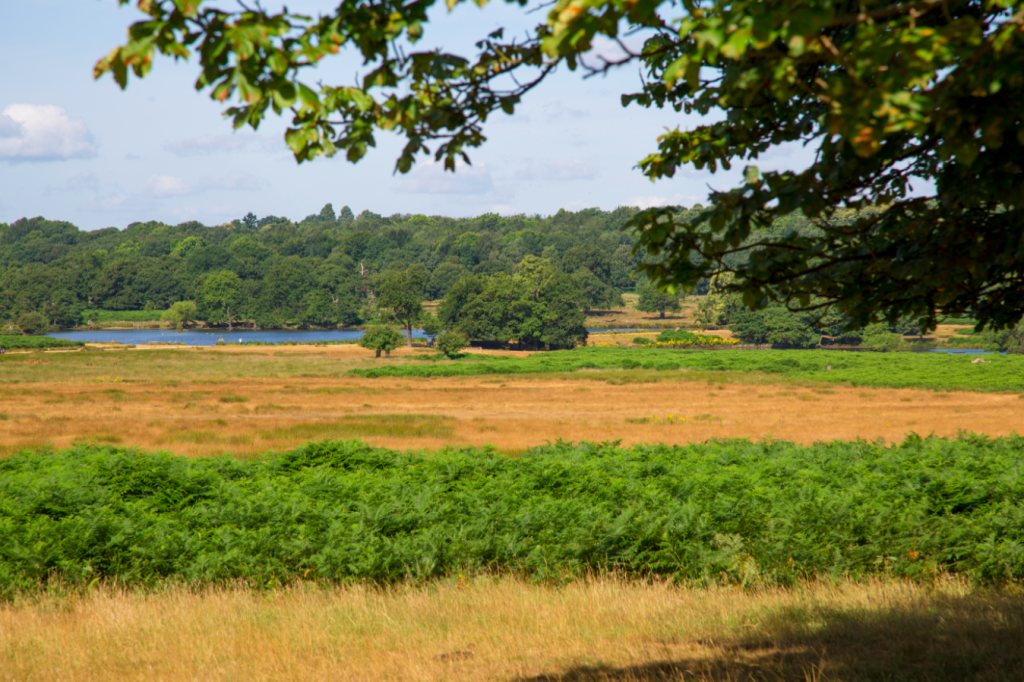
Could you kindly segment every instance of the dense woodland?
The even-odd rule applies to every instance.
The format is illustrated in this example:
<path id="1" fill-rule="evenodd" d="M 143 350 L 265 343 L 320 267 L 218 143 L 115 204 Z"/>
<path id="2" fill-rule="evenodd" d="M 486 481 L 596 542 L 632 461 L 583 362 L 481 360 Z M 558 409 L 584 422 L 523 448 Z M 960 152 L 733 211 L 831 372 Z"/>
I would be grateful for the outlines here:
<path id="1" fill-rule="evenodd" d="M 386 271 L 414 268 L 422 273 L 424 299 L 442 299 L 453 284 L 469 275 L 513 274 L 526 256 L 546 259 L 568 274 L 586 267 L 604 286 L 620 289 L 633 286 L 634 259 L 630 251 L 636 237 L 620 229 L 635 209 L 563 211 L 549 217 L 484 215 L 469 219 L 407 215 L 379 216 L 366 210 L 357 217 L 346 207 L 336 214 L 331 204 L 298 222 L 274 216 L 253 216 L 214 227 L 191 221 L 174 226 L 155 221 L 86 232 L 67 222 L 33 218 L 0 225 L 0 320 L 12 320 L 27 312 L 41 313 L 50 325 L 67 328 L 87 322 L 91 310 L 165 309 L 177 301 L 196 300 L 200 319 L 219 317 L 201 295 L 216 284 L 238 285 L 237 306 L 230 316 L 263 327 L 353 325 L 364 319 L 372 305 L 379 276 Z"/>
<path id="2" fill-rule="evenodd" d="M 469 219 L 400 214 L 384 217 L 365 210 L 356 217 L 346 205 L 337 214 L 330 204 L 297 222 L 281 217 L 248 215 L 232 222 L 210 227 L 193 220 L 174 226 L 154 221 L 85 232 L 68 222 L 35 218 L 0 224 L 0 321 L 31 311 L 41 313 L 55 326 L 74 326 L 87 319 L 89 310 L 121 311 L 166 308 L 177 301 L 200 300 L 204 282 L 215 273 L 233 272 L 242 283 L 239 316 L 264 327 L 298 324 L 327 326 L 356 323 L 363 307 L 372 300 L 375 277 L 386 271 L 414 267 L 425 269 L 424 299 L 441 300 L 453 283 L 469 275 L 513 274 L 526 256 L 546 259 L 567 275 L 586 268 L 603 284 L 620 290 L 635 286 L 634 232 L 622 228 L 637 209 L 563 211 L 548 217 L 483 215 Z M 807 229 L 807 222 L 794 215 L 777 226 L 779 230 Z M 333 320 L 322 314 L 323 300 L 341 297 Z M 703 208 L 697 204 L 682 215 Z"/>
<path id="3" fill-rule="evenodd" d="M 483 215 L 468 219 L 398 214 L 386 217 L 365 211 L 355 217 L 347 205 L 336 213 L 331 204 L 297 222 L 282 217 L 253 215 L 212 227 L 193 221 L 174 226 L 154 221 L 85 232 L 70 223 L 37 217 L 0 225 L 0 321 L 9 333 L 82 326 L 118 311 L 165 310 L 183 302 L 195 302 L 177 321 L 202 320 L 212 325 L 270 328 L 297 327 L 338 328 L 382 321 L 396 323 L 410 333 L 413 326 L 430 325 L 419 301 L 442 299 L 436 329 L 457 330 L 468 338 L 560 348 L 571 347 L 586 338 L 585 313 L 622 306 L 621 291 L 636 288 L 641 310 L 662 314 L 679 309 L 678 297 L 659 291 L 637 273 L 636 234 L 624 226 L 637 209 L 562 211 L 548 217 Z M 849 319 L 835 314 L 795 315 L 777 303 L 760 312 L 745 311 L 736 296 L 719 291 L 722 282 L 702 282 L 697 293 L 705 293 L 696 318 L 704 327 L 728 326 L 750 344 L 817 345 L 822 333 L 839 337 Z M 776 221 L 771 232 L 811 232 L 814 228 L 798 214 Z M 913 321 L 904 321 L 875 333 L 913 332 Z M 703 208 L 698 205 L 684 211 L 682 218 Z"/>

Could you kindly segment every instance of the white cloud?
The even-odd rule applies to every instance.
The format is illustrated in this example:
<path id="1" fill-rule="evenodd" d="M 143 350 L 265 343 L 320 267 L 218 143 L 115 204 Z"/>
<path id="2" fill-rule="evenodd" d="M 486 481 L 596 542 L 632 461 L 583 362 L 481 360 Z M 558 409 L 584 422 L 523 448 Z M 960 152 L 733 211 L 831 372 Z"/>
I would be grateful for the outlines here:
<path id="1" fill-rule="evenodd" d="M 632 206 L 643 209 L 673 205 L 685 206 L 689 202 L 697 203 L 698 197 L 690 195 L 686 196 L 677 193 L 669 197 L 664 197 L 652 195 L 644 196 L 634 196 L 622 204 L 625 206 Z"/>
<path id="2" fill-rule="evenodd" d="M 520 180 L 533 181 L 562 181 L 582 179 L 595 179 L 598 174 L 596 169 L 591 162 L 581 159 L 560 159 L 537 166 L 531 166 L 516 173 L 516 178 Z"/>
<path id="3" fill-rule="evenodd" d="M 92 135 L 83 121 L 69 118 L 63 108 L 51 105 L 12 104 L 4 109 L 0 117 L 0 159 L 15 161 L 44 161 L 94 157 L 98 151 Z"/>
<path id="4" fill-rule="evenodd" d="M 180 178 L 174 176 L 164 175 L 152 175 L 145 184 L 144 189 L 148 194 L 159 197 L 182 196 L 196 193 L 199 190 Z"/>
<path id="5" fill-rule="evenodd" d="M 490 173 L 484 165 L 471 166 L 463 164 L 457 164 L 455 173 L 444 170 L 443 163 L 431 161 L 415 168 L 409 173 L 406 181 L 400 186 L 399 191 L 410 193 L 449 194 L 484 194 L 492 192 L 494 188 Z"/>
<path id="6" fill-rule="evenodd" d="M 22 124 L 12 118 L 5 113 L 0 115 L 0 139 L 5 138 L 11 138 L 20 137 L 23 133 L 23 128 Z"/>

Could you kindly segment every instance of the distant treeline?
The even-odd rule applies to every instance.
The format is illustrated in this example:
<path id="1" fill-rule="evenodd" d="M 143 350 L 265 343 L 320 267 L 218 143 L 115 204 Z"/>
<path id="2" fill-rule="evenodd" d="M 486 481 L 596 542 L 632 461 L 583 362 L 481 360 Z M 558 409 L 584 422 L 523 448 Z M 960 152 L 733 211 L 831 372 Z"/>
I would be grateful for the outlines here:
<path id="1" fill-rule="evenodd" d="M 289 325 L 328 327 L 356 324 L 373 314 L 374 286 L 386 270 L 421 270 L 425 299 L 442 299 L 452 285 L 470 275 L 513 274 L 526 257 L 544 258 L 566 275 L 586 270 L 595 277 L 577 278 L 580 285 L 591 292 L 581 298 L 583 308 L 608 300 L 609 292 L 635 286 L 634 232 L 622 228 L 637 209 L 562 211 L 548 217 L 483 215 L 469 219 L 400 214 L 384 217 L 365 210 L 356 217 L 347 206 L 336 212 L 330 203 L 319 212 L 296 222 L 283 217 L 249 215 L 229 223 L 210 227 L 194 221 L 173 226 L 155 221 L 85 232 L 70 223 L 37 217 L 0 225 L 0 320 L 14 321 L 26 313 L 39 314 L 50 327 L 73 327 L 90 321 L 90 311 L 164 310 L 177 301 L 197 301 L 200 319 L 205 319 L 201 293 L 211 277 L 225 282 L 225 272 L 237 276 L 239 288 L 237 318 L 267 328 Z M 809 229 L 805 220 L 796 216 L 781 221 L 776 230 Z"/>

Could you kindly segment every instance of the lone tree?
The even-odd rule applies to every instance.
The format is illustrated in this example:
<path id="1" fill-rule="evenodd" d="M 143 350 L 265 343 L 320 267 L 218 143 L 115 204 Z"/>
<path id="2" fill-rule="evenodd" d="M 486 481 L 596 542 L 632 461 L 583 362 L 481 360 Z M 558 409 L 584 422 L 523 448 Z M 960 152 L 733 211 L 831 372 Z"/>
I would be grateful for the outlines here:
<path id="1" fill-rule="evenodd" d="M 16 326 L 20 328 L 25 335 L 37 335 L 44 334 L 48 329 L 48 325 L 45 317 L 41 314 L 37 312 L 32 311 L 21 314 L 17 319 Z"/>
<path id="2" fill-rule="evenodd" d="M 213 272 L 204 278 L 198 289 L 198 314 L 202 315 L 206 322 L 214 324 L 224 322 L 228 324 L 229 331 L 233 329 L 233 322 L 238 318 L 241 301 L 242 281 L 235 272 L 227 270 Z"/>
<path id="3" fill-rule="evenodd" d="M 188 327 L 191 322 L 195 321 L 197 313 L 197 308 L 195 303 L 190 301 L 180 301 L 171 305 L 169 309 L 163 312 L 161 316 L 163 321 L 167 321 L 174 325 L 180 329 Z"/>
<path id="4" fill-rule="evenodd" d="M 656 284 L 645 278 L 637 287 L 639 297 L 637 305 L 637 309 L 644 312 L 660 312 L 660 318 L 664 319 L 666 310 L 676 312 L 681 310 L 678 294 L 660 290 Z"/>
<path id="5" fill-rule="evenodd" d="M 360 346 L 375 351 L 375 357 L 380 358 L 382 350 L 387 358 L 392 350 L 396 349 L 401 342 L 402 337 L 399 331 L 393 327 L 385 325 L 370 326 L 365 332 L 358 342 Z"/>
<path id="6" fill-rule="evenodd" d="M 332 11 L 314 18 L 247 7 L 228 12 L 199 0 L 137 0 L 146 17 L 130 27 L 128 42 L 97 62 L 95 76 L 109 73 L 125 88 L 129 69 L 141 78 L 152 68 L 154 52 L 186 60 L 195 52 L 201 73 L 195 85 L 225 103 L 236 127 L 259 125 L 270 111 L 292 115 L 285 139 L 299 163 L 342 151 L 353 163 L 364 156 L 379 130 L 395 131 L 407 138 L 396 168 L 407 173 L 418 156 L 431 154 L 449 170 L 485 141 L 483 126 L 499 110 L 511 115 L 529 91 L 561 66 L 590 75 L 618 67 L 639 68 L 644 77 L 636 92 L 623 94 L 622 104 L 710 115 L 699 125 L 667 131 L 638 166 L 650 179 L 671 178 L 684 165 L 712 171 L 745 163 L 744 182 L 710 195 L 710 207 L 682 215 L 677 206 L 640 211 L 628 224 L 641 232 L 637 252 L 654 256 L 639 267 L 658 283 L 688 288 L 719 271 L 736 273 L 727 290 L 740 293 L 749 308 L 784 300 L 791 307 L 837 306 L 857 326 L 909 316 L 931 329 L 940 314 L 971 313 L 983 327 L 1001 328 L 1018 322 L 1024 310 L 1024 0 L 554 0 L 544 21 L 523 39 L 506 37 L 500 28 L 481 36 L 472 55 L 412 49 L 424 33 L 435 0 L 344 0 Z M 320 60 L 345 49 L 360 52 L 365 76 L 348 86 L 321 82 Z M 794 143 L 810 148 L 814 159 L 807 167 L 761 173 L 755 164 L 761 155 Z M 818 228 L 809 234 L 765 230 L 775 219 L 799 210 Z M 617 55 L 593 47 L 608 38 L 619 48 Z"/>
<path id="7" fill-rule="evenodd" d="M 377 306 L 389 310 L 407 331 L 409 347 L 412 347 L 412 328 L 418 321 L 423 313 L 422 302 L 423 289 L 427 278 L 427 273 L 424 268 L 415 266 L 403 271 L 391 271 L 383 273 L 378 289 Z"/>

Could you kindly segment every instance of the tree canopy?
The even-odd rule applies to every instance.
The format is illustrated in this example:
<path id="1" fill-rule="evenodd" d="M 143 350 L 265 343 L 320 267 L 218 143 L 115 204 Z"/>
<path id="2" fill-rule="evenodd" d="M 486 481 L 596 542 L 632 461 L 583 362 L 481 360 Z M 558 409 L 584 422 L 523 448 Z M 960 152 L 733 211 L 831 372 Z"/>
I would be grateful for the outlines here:
<path id="1" fill-rule="evenodd" d="M 174 226 L 158 222 L 132 223 L 124 229 L 81 231 L 69 223 L 33 218 L 0 225 L 0 321 L 13 320 L 25 312 L 40 312 L 52 327 L 72 327 L 92 319 L 95 310 L 164 310 L 179 301 L 196 301 L 198 320 L 228 325 L 223 300 L 229 300 L 233 319 L 262 327 L 309 326 L 329 328 L 358 325 L 376 316 L 389 273 L 410 271 L 427 280 L 427 298 L 440 300 L 454 283 L 471 274 L 513 273 L 526 253 L 548 251 L 559 265 L 565 252 L 584 243 L 610 255 L 614 273 L 636 270 L 630 248 L 637 237 L 619 229 L 637 209 L 563 211 L 549 217 L 484 215 L 468 218 L 399 214 L 383 216 L 364 211 L 358 218 L 346 219 L 347 205 L 331 221 L 327 208 L 296 222 L 283 217 L 247 215 L 230 223 L 207 226 L 191 220 Z M 204 299 L 203 284 L 215 274 L 225 272 L 238 275 L 231 288 L 207 292 L 217 297 Z M 634 284 L 628 277 L 615 288 Z"/>
<path id="2" fill-rule="evenodd" d="M 95 75 L 110 73 L 123 88 L 131 71 L 140 78 L 150 72 L 156 53 L 183 60 L 196 53 L 201 70 L 195 86 L 224 103 L 235 126 L 258 126 L 270 112 L 292 116 L 285 140 L 299 162 L 340 152 L 356 162 L 375 144 L 377 131 L 395 131 L 406 138 L 396 170 L 408 172 L 419 155 L 431 154 L 450 170 L 486 139 L 482 127 L 495 112 L 512 113 L 525 95 L 558 67 L 594 74 L 611 68 L 639 66 L 644 78 L 636 92 L 622 94 L 623 104 L 710 115 L 697 127 L 667 131 L 639 166 L 653 180 L 672 177 L 683 165 L 715 170 L 746 164 L 742 185 L 710 194 L 710 207 L 681 216 L 679 207 L 653 208 L 636 214 L 629 223 L 640 231 L 639 251 L 659 256 L 640 265 L 652 280 L 671 287 L 692 287 L 715 272 L 735 272 L 729 286 L 752 308 L 783 300 L 792 307 L 838 306 L 856 326 L 911 315 L 931 327 L 940 313 L 971 312 L 979 322 L 997 328 L 1018 322 L 1024 310 L 1024 0 L 556 0 L 534 32 L 518 40 L 498 29 L 479 37 L 476 54 L 458 55 L 439 50 L 415 50 L 436 0 L 343 0 L 334 11 L 315 17 L 248 7 L 229 12 L 200 0 L 137 0 L 145 19 L 131 25 L 128 41 L 97 62 Z M 357 51 L 365 63 L 362 76 L 350 86 L 318 82 L 316 64 L 343 49 Z M 800 143 L 815 153 L 808 167 L 760 172 L 754 162 L 766 152 Z M 812 234 L 765 231 L 774 220 L 799 210 L 818 227 Z M 592 51 L 599 39 L 617 43 L 617 57 Z"/>

